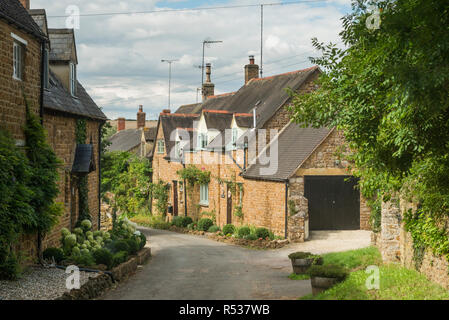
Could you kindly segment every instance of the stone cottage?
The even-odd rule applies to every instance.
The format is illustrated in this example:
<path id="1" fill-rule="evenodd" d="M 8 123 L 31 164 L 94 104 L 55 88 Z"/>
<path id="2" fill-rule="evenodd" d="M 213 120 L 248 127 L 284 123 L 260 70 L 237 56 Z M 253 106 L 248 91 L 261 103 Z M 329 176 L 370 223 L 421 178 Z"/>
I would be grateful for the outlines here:
<path id="1" fill-rule="evenodd" d="M 261 79 L 257 78 L 258 67 L 250 56 L 250 62 L 245 68 L 245 85 L 236 92 L 219 96 L 214 95 L 214 87 L 210 80 L 211 66 L 206 67 L 207 90 L 203 90 L 203 103 L 182 106 L 172 115 L 168 110 L 160 115 L 154 158 L 154 181 L 163 181 L 170 184 L 170 203 L 174 208 L 173 215 L 184 213 L 197 219 L 204 215 L 215 217 L 216 223 L 221 226 L 230 223 L 238 225 L 247 224 L 269 228 L 278 235 L 301 241 L 307 240 L 309 230 L 350 229 L 367 229 L 369 212 L 356 189 L 354 179 L 350 181 L 351 175 L 346 169 L 347 165 L 336 153 L 344 144 L 344 139 L 337 131 L 326 129 L 317 130 L 309 128 L 303 129 L 291 122 L 287 108 L 291 99 L 284 89 L 289 88 L 299 93 L 309 92 L 315 88 L 314 82 L 321 71 L 315 67 Z M 186 185 L 175 172 L 190 164 L 212 174 L 209 185 L 195 186 L 193 192 L 181 194 L 179 185 Z M 279 150 L 279 157 L 275 157 L 271 164 L 276 164 L 276 171 L 272 174 L 262 174 L 265 161 L 260 154 L 264 150 L 264 156 L 270 155 L 275 145 Z M 167 119 L 184 119 L 189 119 L 188 123 L 166 125 Z M 324 195 L 317 192 L 323 185 L 329 186 Z M 266 138 L 261 140 L 256 133 L 267 131 Z M 255 143 L 254 150 L 247 146 Z M 182 200 L 184 211 L 180 210 Z"/>
<path id="2" fill-rule="evenodd" d="M 48 29 L 45 10 L 29 10 L 30 15 L 40 27 L 43 34 L 47 35 L 50 42 L 45 48 L 49 53 L 44 55 L 45 63 L 50 67 L 42 69 L 43 88 L 42 93 L 42 121 L 48 137 L 48 142 L 62 162 L 59 172 L 60 179 L 58 183 L 60 191 L 56 201 L 64 204 L 64 213 L 60 218 L 59 223 L 43 241 L 43 249 L 50 246 L 59 246 L 60 231 L 63 227 L 73 229 L 79 217 L 79 201 L 78 184 L 81 178 L 87 176 L 88 202 L 88 208 L 94 229 L 100 228 L 100 150 L 101 128 L 107 118 L 86 91 L 77 78 L 77 71 L 78 61 L 74 30 L 70 29 Z M 84 131 L 85 141 L 77 141 L 77 134 L 80 130 Z M 21 244 L 25 250 L 33 249 L 34 242 Z"/>
<path id="3" fill-rule="evenodd" d="M 143 158 L 145 157 L 151 160 L 153 149 L 153 147 L 156 135 L 156 129 L 157 121 L 146 121 L 146 113 L 142 111 L 144 106 L 140 105 L 137 114 L 136 128 L 130 128 L 126 129 L 126 125 L 127 121 L 123 118 L 119 118 L 117 124 L 118 131 L 114 135 L 109 138 L 110 144 L 107 149 L 108 152 L 117 151 L 128 152 L 133 153 Z"/>

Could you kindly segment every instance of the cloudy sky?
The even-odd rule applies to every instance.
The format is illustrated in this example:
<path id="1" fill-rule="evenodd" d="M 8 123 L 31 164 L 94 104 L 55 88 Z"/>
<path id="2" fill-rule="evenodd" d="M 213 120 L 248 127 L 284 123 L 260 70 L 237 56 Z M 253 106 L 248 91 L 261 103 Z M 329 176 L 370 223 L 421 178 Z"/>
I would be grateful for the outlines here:
<path id="1" fill-rule="evenodd" d="M 243 67 L 248 63 L 248 55 L 255 55 L 257 64 L 260 59 L 260 7 L 239 7 L 245 5 L 276 3 L 285 5 L 268 5 L 264 7 L 264 77 L 312 66 L 307 58 L 316 55 L 309 40 L 315 36 L 321 41 L 339 43 L 338 33 L 341 29 L 340 18 L 350 11 L 350 0 L 335 0 L 286 4 L 294 0 L 281 1 L 271 0 L 217 0 L 213 1 L 193 0 L 189 1 L 181 0 L 60 0 L 56 1 L 40 0 L 31 0 L 31 8 L 43 8 L 47 11 L 49 27 L 54 28 L 66 27 L 66 7 L 76 5 L 81 11 L 80 29 L 76 31 L 78 58 L 78 78 L 93 98 L 109 118 L 124 117 L 135 120 L 138 105 L 143 104 L 148 118 L 155 119 L 161 110 L 168 107 L 168 63 L 162 63 L 160 59 L 180 59 L 173 64 L 172 79 L 171 109 L 197 101 L 197 90 L 201 85 L 201 77 L 202 43 L 204 39 L 220 40 L 224 42 L 207 48 L 205 61 L 212 63 L 212 80 L 215 84 L 215 94 L 237 91 L 244 83 Z M 201 9 L 224 6 L 240 6 L 235 8 Z M 93 14 L 123 13 L 134 12 L 134 14 L 92 15 Z M 135 13 L 143 11 L 162 11 L 150 13 Z M 172 12 L 172 9 L 191 9 Z"/>

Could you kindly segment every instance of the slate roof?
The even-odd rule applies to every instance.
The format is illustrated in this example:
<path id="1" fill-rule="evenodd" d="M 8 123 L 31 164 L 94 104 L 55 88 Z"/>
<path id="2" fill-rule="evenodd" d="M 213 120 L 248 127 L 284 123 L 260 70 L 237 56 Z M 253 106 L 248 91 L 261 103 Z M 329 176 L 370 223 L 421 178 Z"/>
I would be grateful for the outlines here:
<path id="1" fill-rule="evenodd" d="M 145 138 L 147 142 L 150 141 L 154 141 L 156 139 L 157 131 L 157 127 L 152 127 L 148 128 L 145 128 L 144 131 Z"/>
<path id="2" fill-rule="evenodd" d="M 35 22 L 39 27 L 44 34 L 48 36 L 48 25 L 47 20 L 46 13 L 45 9 L 31 9 L 27 11 L 29 12 L 29 13 Z"/>
<path id="3" fill-rule="evenodd" d="M 162 129 L 163 131 L 167 155 L 170 155 L 170 153 L 176 142 L 170 140 L 171 133 L 177 129 L 188 128 L 193 128 L 193 122 L 199 120 L 199 115 L 193 114 L 160 114 L 160 121 L 159 125 L 162 125 Z M 190 136 L 191 142 L 192 140 L 193 132 L 188 131 Z M 192 147 L 192 144 L 189 146 Z"/>
<path id="4" fill-rule="evenodd" d="M 293 175 L 295 172 L 304 162 L 327 137 L 333 131 L 327 128 L 303 128 L 292 122 L 279 133 L 276 138 L 278 145 L 278 156 L 273 158 L 274 163 L 277 164 L 277 172 L 273 174 L 267 175 L 262 174 L 261 169 L 269 167 L 263 166 L 258 161 L 249 167 L 243 175 L 244 178 L 277 181 L 284 181 Z M 271 149 L 275 140 L 273 140 L 267 147 L 266 154 L 271 155 Z"/>
<path id="5" fill-rule="evenodd" d="M 204 103 L 201 103 L 196 106 L 191 113 L 196 114 L 201 114 L 202 110 L 228 110 L 231 101 L 235 93 L 236 92 L 232 92 L 230 93 L 222 94 L 209 97 Z"/>
<path id="6" fill-rule="evenodd" d="M 202 104 L 200 103 L 197 103 L 193 104 L 183 105 L 178 108 L 175 113 L 180 114 L 189 114 L 193 113 L 194 110 Z"/>
<path id="7" fill-rule="evenodd" d="M 72 168 L 72 173 L 79 174 L 87 174 L 91 172 L 95 171 L 95 163 L 93 146 L 90 144 L 78 144 L 76 147 L 75 156 Z"/>
<path id="8" fill-rule="evenodd" d="M 29 15 L 27 11 L 23 6 L 18 0 L 0 0 L 0 18 L 1 18 L 11 23 L 36 37 L 41 40 L 45 40 L 46 37 L 30 15 Z"/>
<path id="9" fill-rule="evenodd" d="M 77 56 L 76 51 L 74 29 L 48 29 L 49 37 L 51 44 L 51 49 L 49 57 L 51 61 L 70 61 L 72 58 L 72 48 L 75 48 L 75 63 L 77 63 Z"/>
<path id="10" fill-rule="evenodd" d="M 48 89 L 44 90 L 44 109 L 48 109 L 72 114 L 98 120 L 107 120 L 107 118 L 101 110 L 91 98 L 80 83 L 77 84 L 77 96 L 73 97 L 64 87 L 55 74 L 50 69 L 49 75 L 50 85 Z"/>
<path id="11" fill-rule="evenodd" d="M 222 132 L 226 129 L 230 129 L 232 121 L 233 117 L 233 114 L 228 112 L 218 112 L 214 110 L 203 110 L 203 112 L 206 123 L 208 129 L 214 129 L 219 131 Z"/>
<path id="12" fill-rule="evenodd" d="M 242 128 L 252 128 L 253 126 L 253 115 L 251 114 L 235 114 L 235 119 L 238 126 Z"/>
<path id="13" fill-rule="evenodd" d="M 115 151 L 122 151 L 126 152 L 131 150 L 141 144 L 142 133 L 142 129 L 125 129 L 127 130 L 122 130 L 114 134 L 108 141 L 112 143 L 107 149 L 108 152 Z"/>

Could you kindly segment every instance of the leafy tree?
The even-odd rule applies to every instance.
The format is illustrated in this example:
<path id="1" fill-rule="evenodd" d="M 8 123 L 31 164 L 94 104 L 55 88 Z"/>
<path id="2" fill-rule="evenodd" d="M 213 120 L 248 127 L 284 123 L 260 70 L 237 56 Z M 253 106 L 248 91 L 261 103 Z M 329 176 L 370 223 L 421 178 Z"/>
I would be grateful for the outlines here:
<path id="1" fill-rule="evenodd" d="M 302 125 L 336 127 L 343 130 L 350 147 L 357 175 L 361 176 L 360 187 L 366 197 L 381 195 L 387 200 L 389 195 L 399 191 L 410 200 L 420 204 L 416 214 L 407 214 L 405 219 L 417 247 L 424 245 L 432 247 L 435 253 L 449 255 L 447 243 L 441 241 L 441 225 L 440 217 L 446 217 L 449 212 L 449 2 L 437 0 L 389 0 L 375 1 L 358 0 L 352 2 L 352 13 L 343 18 L 343 30 L 340 35 L 346 48 L 341 50 L 334 44 L 324 44 L 313 38 L 313 45 L 322 52 L 322 56 L 311 60 L 322 67 L 323 73 L 318 82 L 319 89 L 312 93 L 304 95 L 295 95 L 292 111 L 294 120 Z M 373 4 L 380 8 L 381 23 L 379 30 L 367 28 L 367 20 L 374 14 L 366 7 Z"/>

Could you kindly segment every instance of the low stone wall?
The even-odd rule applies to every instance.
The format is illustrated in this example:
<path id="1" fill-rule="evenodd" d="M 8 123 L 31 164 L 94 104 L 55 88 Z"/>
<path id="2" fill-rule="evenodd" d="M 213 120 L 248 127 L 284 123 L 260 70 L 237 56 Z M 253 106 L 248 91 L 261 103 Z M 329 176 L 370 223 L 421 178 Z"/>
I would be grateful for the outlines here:
<path id="1" fill-rule="evenodd" d="M 111 272 L 112 276 L 106 273 L 103 273 L 94 277 L 90 277 L 88 281 L 78 289 L 73 289 L 69 292 L 67 292 L 61 297 L 55 300 L 86 300 L 98 298 L 100 296 L 114 285 L 114 282 L 120 282 L 125 280 L 137 270 L 138 265 L 143 265 L 151 256 L 151 247 L 145 247 L 134 256 L 126 262 L 121 264 L 113 269 Z"/>
<path id="2" fill-rule="evenodd" d="M 423 253 L 423 257 L 421 262 L 418 266 L 415 262 L 414 255 L 413 240 L 410 233 L 405 230 L 403 221 L 403 213 L 414 205 L 403 201 L 393 200 L 382 204 L 382 218 L 381 225 L 382 229 L 380 233 L 372 234 L 372 244 L 378 247 L 382 255 L 384 263 L 399 263 L 403 266 L 410 269 L 414 269 L 420 272 L 424 275 L 431 281 L 435 282 L 449 289 L 449 262 L 443 257 L 437 257 L 427 250 Z"/>

